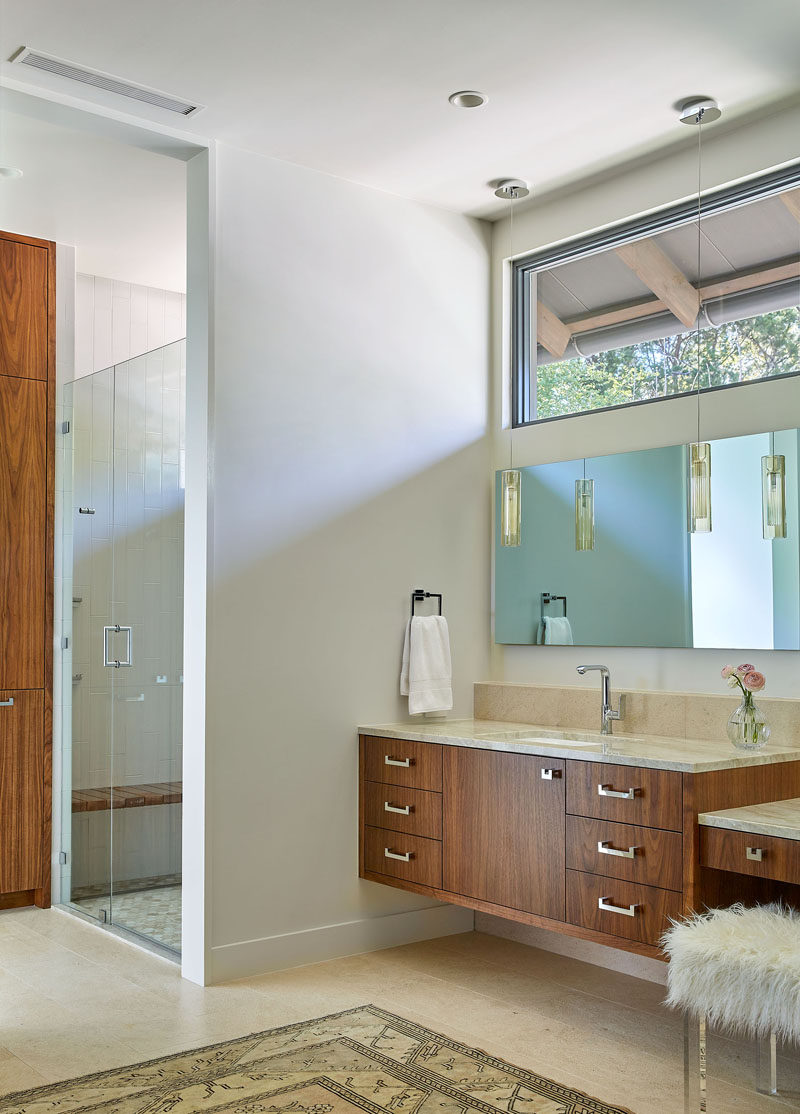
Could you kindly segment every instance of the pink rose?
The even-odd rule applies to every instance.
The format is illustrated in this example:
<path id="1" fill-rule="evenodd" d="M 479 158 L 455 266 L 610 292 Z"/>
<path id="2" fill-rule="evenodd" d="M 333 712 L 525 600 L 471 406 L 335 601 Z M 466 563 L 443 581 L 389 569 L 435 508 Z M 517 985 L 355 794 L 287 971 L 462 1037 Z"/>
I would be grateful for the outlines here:
<path id="1" fill-rule="evenodd" d="M 742 664 L 737 667 L 736 671 L 739 676 L 742 677 L 746 674 L 754 671 L 755 669 L 754 665 L 750 664 Z"/>
<path id="2" fill-rule="evenodd" d="M 765 676 L 761 673 L 752 669 L 742 677 L 742 683 L 745 688 L 752 692 L 757 692 L 763 689 L 765 685 Z"/>
<path id="3" fill-rule="evenodd" d="M 735 671 L 735 667 L 731 664 L 727 664 L 721 671 L 721 677 L 726 678 L 730 677 Z"/>

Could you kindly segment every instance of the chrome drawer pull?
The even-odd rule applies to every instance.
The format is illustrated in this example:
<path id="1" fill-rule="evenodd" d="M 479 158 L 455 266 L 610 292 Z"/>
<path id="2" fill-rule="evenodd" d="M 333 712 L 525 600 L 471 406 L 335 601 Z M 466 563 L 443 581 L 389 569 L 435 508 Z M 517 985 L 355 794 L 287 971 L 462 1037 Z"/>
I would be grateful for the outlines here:
<path id="1" fill-rule="evenodd" d="M 607 911 L 631 917 L 635 916 L 636 909 L 639 907 L 636 903 L 626 907 L 622 907 L 616 906 L 610 903 L 610 898 L 605 897 L 601 897 L 598 902 L 598 906 L 600 910 Z"/>
<path id="2" fill-rule="evenodd" d="M 413 852 L 401 853 L 394 853 L 388 848 L 384 848 L 384 854 L 386 858 L 406 862 L 410 862 L 413 856 Z"/>
<path id="3" fill-rule="evenodd" d="M 561 777 L 561 770 L 558 769 L 545 768 L 541 770 L 541 778 L 544 780 L 551 780 Z"/>
<path id="4" fill-rule="evenodd" d="M 612 789 L 610 785 L 601 785 L 596 788 L 599 796 L 633 800 L 635 795 L 639 790 L 636 788 L 630 788 L 626 791 L 619 791 Z"/>
<path id="5" fill-rule="evenodd" d="M 748 860 L 759 862 L 763 860 L 764 849 L 760 848 L 748 847 L 746 849 L 746 856 Z"/>
<path id="6" fill-rule="evenodd" d="M 640 848 L 636 846 L 632 846 L 625 850 L 616 849 L 610 846 L 610 841 L 600 841 L 597 845 L 597 849 L 599 853 L 630 859 L 634 859 L 636 851 Z"/>
<path id="7" fill-rule="evenodd" d="M 396 759 L 386 755 L 384 759 L 385 765 L 399 767 L 405 767 L 407 768 L 411 766 L 413 760 L 410 758 L 400 759 Z"/>
<path id="8" fill-rule="evenodd" d="M 0 701 L 0 706 L 14 706 L 14 698 L 10 698 L 7 700 Z"/>
<path id="9" fill-rule="evenodd" d="M 399 814 L 409 816 L 411 811 L 412 806 L 408 805 L 401 807 L 392 806 L 389 802 L 384 802 L 384 812 Z"/>

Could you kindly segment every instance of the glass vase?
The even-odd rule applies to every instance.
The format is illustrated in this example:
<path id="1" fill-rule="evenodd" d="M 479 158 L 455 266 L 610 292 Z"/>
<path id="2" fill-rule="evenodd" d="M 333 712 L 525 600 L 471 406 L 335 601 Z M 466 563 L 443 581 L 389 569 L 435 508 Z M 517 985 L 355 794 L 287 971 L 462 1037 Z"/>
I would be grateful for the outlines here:
<path id="1" fill-rule="evenodd" d="M 733 746 L 738 749 L 745 751 L 754 751 L 762 749 L 766 745 L 771 733 L 771 729 L 765 715 L 753 700 L 749 693 L 730 716 L 727 725 L 727 734 Z"/>

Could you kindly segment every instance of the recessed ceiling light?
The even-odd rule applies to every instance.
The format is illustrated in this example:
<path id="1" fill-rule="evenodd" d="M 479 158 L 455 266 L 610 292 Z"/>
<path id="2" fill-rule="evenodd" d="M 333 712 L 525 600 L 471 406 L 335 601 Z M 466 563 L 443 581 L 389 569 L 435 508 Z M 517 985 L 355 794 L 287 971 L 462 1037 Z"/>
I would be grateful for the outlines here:
<path id="1" fill-rule="evenodd" d="M 505 200 L 517 200 L 528 196 L 530 192 L 529 183 L 519 179 L 503 179 L 496 182 L 497 187 L 494 191 L 496 196 Z"/>
<path id="2" fill-rule="evenodd" d="M 5 178 L 15 178 L 23 176 L 23 172 L 21 169 L 13 167 L 0 166 L 0 177 Z"/>
<path id="3" fill-rule="evenodd" d="M 459 108 L 474 108 L 482 106 L 488 101 L 488 97 L 484 94 L 473 90 L 462 90 L 451 94 L 448 99 L 450 103 Z"/>

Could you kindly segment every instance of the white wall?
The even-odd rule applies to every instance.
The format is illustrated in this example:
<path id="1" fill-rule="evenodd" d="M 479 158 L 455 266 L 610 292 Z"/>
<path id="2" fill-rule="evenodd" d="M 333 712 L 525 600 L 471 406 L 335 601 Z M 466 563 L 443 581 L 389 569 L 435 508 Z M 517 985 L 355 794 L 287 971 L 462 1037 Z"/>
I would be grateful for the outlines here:
<path id="1" fill-rule="evenodd" d="M 488 668 L 490 509 L 487 397 L 489 260 L 487 228 L 476 222 L 221 145 L 216 151 L 217 222 L 214 265 L 213 538 L 209 562 L 207 767 L 210 830 L 211 976 L 215 980 L 472 926 L 471 914 L 357 879 L 357 724 L 396 720 L 408 711 L 398 695 L 400 652 L 412 587 L 442 592 L 452 638 L 455 711 L 470 714 L 473 684 Z"/>
<path id="2" fill-rule="evenodd" d="M 688 150 L 625 170 L 624 174 L 590 183 L 584 188 L 537 201 L 515 214 L 513 252 L 515 257 L 690 196 L 697 182 L 696 151 Z M 524 465 L 687 442 L 696 438 L 696 404 L 694 399 L 675 399 L 658 404 L 572 418 L 513 432 L 514 463 Z M 800 108 L 794 107 L 739 130 L 706 131 L 703 142 L 703 187 L 709 189 L 800 158 Z M 750 657 L 747 651 L 602 649 L 602 658 L 612 669 L 615 688 L 676 691 L 711 692 L 719 691 L 719 667 L 732 657 L 739 661 Z M 800 387 L 795 379 L 752 385 L 709 395 L 702 399 L 702 437 L 714 438 L 800 426 Z M 493 398 L 494 468 L 509 466 L 508 391 L 510 361 L 507 287 L 509 274 L 509 219 L 493 226 L 493 303 L 494 307 Z M 574 669 L 586 655 L 580 648 L 495 646 L 492 652 L 492 678 L 497 681 L 580 685 Z M 800 652 L 754 650 L 752 659 L 767 676 L 769 696 L 796 697 L 800 692 Z M 798 244 L 787 244 L 787 255 L 797 250 Z"/>
<path id="3" fill-rule="evenodd" d="M 175 291 L 186 291 L 186 167 L 178 158 L 165 157 L 137 147 L 39 119 L 34 115 L 12 111 L 4 104 L 0 124 L 3 163 L 23 169 L 23 178 L 4 180 L 0 208 L 0 227 L 15 232 L 75 245 L 77 271 L 116 280 Z"/>

